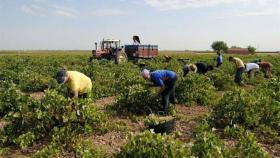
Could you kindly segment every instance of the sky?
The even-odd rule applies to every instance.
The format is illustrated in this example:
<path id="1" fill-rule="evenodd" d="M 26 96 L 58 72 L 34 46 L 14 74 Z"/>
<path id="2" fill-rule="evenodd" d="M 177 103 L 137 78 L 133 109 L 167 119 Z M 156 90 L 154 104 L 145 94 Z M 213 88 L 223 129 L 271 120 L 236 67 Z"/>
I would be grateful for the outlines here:
<path id="1" fill-rule="evenodd" d="M 249 44 L 255 47 L 260 51 L 280 51 L 280 0 L 0 0 L 0 50 L 90 50 L 94 48 L 94 42 L 100 41 L 104 38 L 116 39 L 120 39 L 123 45 L 132 43 L 132 35 L 139 35 L 143 44 L 157 44 L 161 50 L 210 50 L 213 41 L 225 41 L 229 46 L 247 47 Z"/>

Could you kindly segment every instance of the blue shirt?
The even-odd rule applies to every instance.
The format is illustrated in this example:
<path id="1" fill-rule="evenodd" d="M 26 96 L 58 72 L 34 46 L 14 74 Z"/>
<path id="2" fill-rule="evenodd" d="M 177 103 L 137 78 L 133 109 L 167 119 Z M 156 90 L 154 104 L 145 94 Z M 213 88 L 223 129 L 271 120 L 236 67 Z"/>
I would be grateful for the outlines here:
<path id="1" fill-rule="evenodd" d="M 176 73 L 172 71 L 166 70 L 158 70 L 151 73 L 151 81 L 156 85 L 154 86 L 158 86 L 162 87 L 165 86 L 164 82 L 172 81 L 172 80 L 176 78 Z"/>
<path id="2" fill-rule="evenodd" d="M 223 63 L 223 59 L 222 55 L 219 55 L 216 60 L 218 64 L 222 64 Z"/>

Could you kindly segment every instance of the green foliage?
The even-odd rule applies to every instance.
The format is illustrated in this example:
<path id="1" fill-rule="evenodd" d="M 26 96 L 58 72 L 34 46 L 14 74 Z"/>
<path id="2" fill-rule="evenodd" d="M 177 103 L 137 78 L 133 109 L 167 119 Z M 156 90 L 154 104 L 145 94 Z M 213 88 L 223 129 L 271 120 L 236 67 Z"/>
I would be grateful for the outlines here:
<path id="1" fill-rule="evenodd" d="M 13 143 L 20 145 L 20 146 L 22 149 L 26 148 L 34 142 L 35 138 L 35 137 L 34 133 L 30 132 L 28 132 L 26 133 L 21 135 L 13 141 L 15 142 Z"/>
<path id="2" fill-rule="evenodd" d="M 10 156 L 10 149 L 8 148 L 4 148 L 0 147 L 0 156 L 7 157 L 9 154 Z"/>
<path id="3" fill-rule="evenodd" d="M 155 97 L 154 98 L 155 94 L 152 94 L 152 92 L 150 88 L 141 84 L 134 84 L 136 85 L 129 86 L 124 88 L 124 91 L 121 92 L 118 97 L 116 107 L 119 112 L 123 114 L 127 113 L 142 114 L 148 114 L 154 111 L 158 111 L 159 107 L 159 98 Z"/>
<path id="4" fill-rule="evenodd" d="M 32 144 L 36 140 L 49 135 L 49 131 L 54 131 L 53 137 L 54 141 L 62 142 L 66 140 L 71 140 L 72 137 L 80 133 L 84 133 L 91 132 L 98 129 L 96 127 L 100 126 L 105 116 L 98 112 L 95 106 L 93 105 L 91 100 L 67 99 L 60 95 L 55 91 L 46 91 L 46 97 L 39 101 L 34 100 L 24 95 L 20 96 L 16 95 L 15 97 L 20 98 L 26 98 L 25 104 L 19 104 L 23 100 L 15 100 L 12 95 L 10 99 L 18 108 L 10 108 L 6 115 L 3 116 L 9 122 L 8 126 L 7 124 L 1 134 L 2 138 L 1 141 L 1 145 L 9 144 L 13 142 L 20 145 L 23 148 L 25 148 Z M 55 135 L 56 131 L 61 131 L 60 134 L 62 135 Z M 59 125 L 61 130 L 56 130 Z"/>
<path id="5" fill-rule="evenodd" d="M 220 51 L 221 50 L 225 52 L 227 51 L 228 47 L 226 43 L 222 41 L 216 41 L 212 43 L 211 48 L 215 51 Z"/>
<path id="6" fill-rule="evenodd" d="M 16 86 L 16 85 L 10 82 L 4 82 L 6 81 L 0 83 L 3 87 L 4 88 L 0 88 L 0 115 L 1 119 L 3 116 L 12 116 L 16 117 L 18 115 L 17 111 L 21 109 L 24 110 L 28 104 L 28 97 L 24 96 Z"/>
<path id="7" fill-rule="evenodd" d="M 106 158 L 107 156 L 103 151 L 96 149 L 96 148 L 92 143 L 90 140 L 85 140 L 80 139 L 76 140 L 76 142 L 74 146 L 74 150 L 76 154 L 77 157 L 86 158 Z"/>
<path id="8" fill-rule="evenodd" d="M 114 80 L 115 73 L 111 70 L 115 67 L 113 66 L 115 65 L 106 63 L 98 62 L 94 61 L 90 67 L 89 71 L 92 73 L 91 77 L 93 85 L 93 94 L 95 99 L 113 95 L 115 93 L 114 86 L 115 81 Z"/>
<path id="9" fill-rule="evenodd" d="M 94 61 L 89 70 L 90 71 L 92 71 L 92 75 L 93 89 L 94 98 L 96 99 L 104 97 L 111 96 L 116 94 L 124 89 L 124 87 L 143 82 L 143 80 L 141 79 L 139 74 L 140 70 L 134 65 L 130 63 L 123 64 L 119 65 L 116 65 L 112 63 L 104 62 L 100 62 Z"/>
<path id="10" fill-rule="evenodd" d="M 239 142 L 236 146 L 236 148 L 233 153 L 237 156 L 235 157 L 256 157 L 269 158 L 270 156 L 260 147 L 255 138 L 253 133 L 249 132 L 245 132 L 240 138 Z"/>
<path id="11" fill-rule="evenodd" d="M 242 127 L 237 125 L 232 126 L 234 127 L 227 126 L 224 128 L 223 135 L 226 137 L 232 138 L 236 138 L 237 139 L 241 137 L 245 131 L 246 130 Z"/>
<path id="12" fill-rule="evenodd" d="M 227 126 L 224 130 L 224 135 L 227 137 L 232 137 L 238 140 L 238 142 L 235 147 L 230 151 L 231 157 L 261 157 L 266 158 L 270 157 L 267 153 L 258 143 L 253 133 L 249 131 L 246 131 L 243 127 L 237 126 L 231 127 Z"/>
<path id="13" fill-rule="evenodd" d="M 223 70 L 217 69 L 212 72 L 212 73 L 208 75 L 211 79 L 212 82 L 213 80 L 213 86 L 219 90 L 220 91 L 231 90 L 234 85 L 233 78 L 230 74 L 226 73 Z"/>
<path id="14" fill-rule="evenodd" d="M 176 87 L 176 93 L 179 104 L 196 105 L 196 104 L 203 105 L 211 105 L 215 104 L 216 98 L 215 87 L 213 87 L 213 83 L 212 82 L 208 77 L 197 74 L 191 74 L 191 75 L 178 81 L 178 83 Z"/>
<path id="15" fill-rule="evenodd" d="M 258 89 L 262 90 L 265 89 L 267 90 L 267 95 L 271 96 L 271 97 L 277 101 L 280 101 L 280 78 L 278 77 L 279 78 L 274 78 L 268 81 L 263 83 Z M 269 89 L 267 88 L 268 86 L 269 88 Z"/>
<path id="16" fill-rule="evenodd" d="M 160 99 L 155 93 L 153 88 L 146 86 L 144 81 L 139 74 L 141 68 L 131 63 L 116 65 L 111 61 L 103 60 L 95 60 L 90 66 L 86 55 L 40 55 L 29 55 L 22 56 L 14 55 L 0 57 L 0 118 L 8 123 L 0 130 L 0 154 L 9 154 L 9 147 L 14 146 L 25 148 L 30 146 L 35 142 L 40 141 L 44 138 L 48 139 L 48 144 L 38 151 L 32 157 L 58 157 L 66 150 L 78 157 L 108 157 L 88 140 L 82 140 L 84 136 L 96 132 L 102 132 L 115 129 L 129 132 L 126 123 L 119 123 L 112 125 L 105 117 L 103 111 L 98 110 L 93 103 L 93 99 L 97 99 L 109 96 L 117 96 L 117 103 L 114 107 L 112 113 L 121 115 L 130 114 L 138 121 L 142 119 L 134 114 L 147 114 L 158 110 L 160 103 Z M 178 103 L 190 105 L 214 105 L 209 121 L 211 126 L 203 125 L 196 131 L 192 143 L 180 142 L 169 136 L 161 135 L 145 132 L 135 137 L 127 144 L 117 156 L 135 157 L 145 157 L 145 155 L 157 157 L 184 157 L 194 156 L 201 157 L 267 157 L 258 145 L 255 137 L 248 133 L 248 129 L 256 133 L 258 140 L 270 143 L 278 143 L 280 126 L 280 79 L 276 76 L 280 75 L 279 59 L 271 56 L 260 56 L 264 60 L 273 63 L 273 78 L 269 80 L 265 79 L 260 75 L 253 81 L 243 80 L 255 86 L 253 90 L 238 90 L 246 88 L 237 88 L 233 82 L 233 68 L 228 62 L 224 62 L 222 66 L 215 70 L 207 73 L 207 77 L 193 73 L 186 78 L 181 78 L 183 63 L 176 59 L 181 58 L 189 58 L 192 63 L 199 61 L 213 62 L 214 55 L 188 54 L 181 53 L 172 57 L 171 61 L 167 62 L 161 57 L 151 60 L 143 60 L 149 70 L 166 69 L 175 71 L 179 77 L 176 91 Z M 58 85 L 53 78 L 57 72 L 62 66 L 66 66 L 68 70 L 77 70 L 91 77 L 93 84 L 93 98 L 84 100 L 65 98 L 66 89 L 64 85 Z M 235 149 L 227 149 L 215 133 L 211 131 L 212 127 L 224 127 L 224 136 L 233 137 L 239 142 Z M 25 92 L 45 91 L 45 96 L 40 100 L 35 100 Z M 246 62 L 260 57 L 255 56 L 240 56 Z M 226 51 L 225 42 L 213 49 Z M 215 90 L 227 91 L 223 97 L 219 98 Z M 148 120 L 152 122 L 157 120 Z"/>
<path id="17" fill-rule="evenodd" d="M 197 129 L 195 135 L 196 140 L 191 148 L 192 155 L 193 155 L 196 157 L 205 157 L 209 158 L 211 157 L 220 158 L 227 157 L 228 154 L 229 156 L 229 151 L 226 149 L 221 141 L 210 129 L 209 125 L 206 123 L 202 123 Z"/>
<path id="18" fill-rule="evenodd" d="M 175 118 L 171 116 L 158 116 L 154 114 L 150 114 L 144 121 L 146 125 L 157 125 L 163 123 L 167 122 L 165 121 L 169 121 Z"/>
<path id="19" fill-rule="evenodd" d="M 279 112 L 280 114 L 280 103 L 274 100 L 266 94 L 268 92 L 259 90 L 250 93 L 243 90 L 235 90 L 230 92 L 227 92 L 216 106 L 215 105 L 211 114 L 210 119 L 216 126 L 220 127 L 224 127 L 228 125 L 232 126 L 236 124 L 240 124 L 247 128 L 253 128 L 263 124 L 275 129 L 279 129 L 280 121 Z"/>
<path id="20" fill-rule="evenodd" d="M 249 51 L 251 54 L 255 54 L 256 52 L 256 48 L 252 46 L 249 46 L 247 47 Z"/>
<path id="21" fill-rule="evenodd" d="M 264 125 L 260 125 L 260 126 L 254 129 L 254 132 L 260 141 L 272 144 L 275 144 L 280 142 L 280 136 L 278 131 L 268 126 Z"/>
<path id="22" fill-rule="evenodd" d="M 146 131 L 142 133 L 137 135 L 129 142 L 124 146 L 122 147 L 120 152 L 115 155 L 116 158 L 128 158 L 132 157 L 137 158 L 149 157 L 158 158 L 166 157 L 173 158 L 178 158 L 189 157 L 190 153 L 187 147 L 181 142 L 177 140 L 174 140 L 171 136 L 156 134 L 149 131 Z"/>
<path id="23" fill-rule="evenodd" d="M 25 71 L 20 73 L 21 79 L 19 84 L 22 91 L 27 92 L 34 92 L 43 91 L 49 87 L 54 87 L 55 82 L 52 81 L 52 79 L 37 73 L 35 72 Z"/>
<path id="24" fill-rule="evenodd" d="M 35 153 L 32 157 L 33 158 L 45 158 L 54 157 L 60 153 L 61 153 L 61 149 L 62 151 L 61 147 L 59 147 L 55 144 L 52 144 L 48 145 L 44 147 L 40 150 Z"/>

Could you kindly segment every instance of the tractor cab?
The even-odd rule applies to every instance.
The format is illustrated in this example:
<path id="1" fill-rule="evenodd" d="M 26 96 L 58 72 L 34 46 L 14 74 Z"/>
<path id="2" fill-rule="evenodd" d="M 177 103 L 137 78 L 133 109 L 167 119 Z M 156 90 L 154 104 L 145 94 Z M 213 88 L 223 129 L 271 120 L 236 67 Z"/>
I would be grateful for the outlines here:
<path id="1" fill-rule="evenodd" d="M 99 43 L 99 46 L 97 42 L 95 44 L 95 50 L 92 51 L 92 53 L 93 57 L 98 58 L 103 58 L 110 59 L 114 56 L 115 56 L 117 52 L 122 50 L 121 45 L 121 44 L 120 40 L 109 39 L 105 40 L 104 40 Z"/>
<path id="2" fill-rule="evenodd" d="M 121 49 L 121 47 L 120 40 L 103 40 L 100 44 L 102 50 L 115 49 Z"/>

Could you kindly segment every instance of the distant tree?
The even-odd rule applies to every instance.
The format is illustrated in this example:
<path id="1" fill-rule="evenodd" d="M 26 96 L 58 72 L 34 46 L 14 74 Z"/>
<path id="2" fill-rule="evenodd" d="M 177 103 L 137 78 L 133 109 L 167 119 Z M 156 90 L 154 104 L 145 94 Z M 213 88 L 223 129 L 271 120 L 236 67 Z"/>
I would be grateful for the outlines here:
<path id="1" fill-rule="evenodd" d="M 240 48 L 242 47 L 235 46 L 231 46 L 231 48 Z"/>
<path id="2" fill-rule="evenodd" d="M 251 54 L 255 54 L 256 52 L 256 48 L 252 46 L 248 46 L 248 50 Z"/>
<path id="3" fill-rule="evenodd" d="M 226 52 L 228 48 L 227 44 L 225 42 L 221 41 L 217 41 L 213 42 L 211 46 L 214 51 L 221 51 Z"/>

